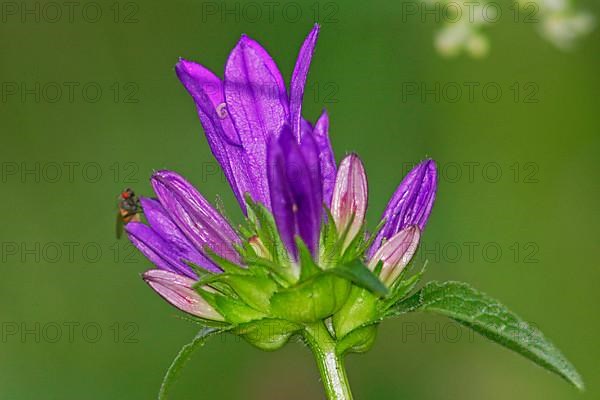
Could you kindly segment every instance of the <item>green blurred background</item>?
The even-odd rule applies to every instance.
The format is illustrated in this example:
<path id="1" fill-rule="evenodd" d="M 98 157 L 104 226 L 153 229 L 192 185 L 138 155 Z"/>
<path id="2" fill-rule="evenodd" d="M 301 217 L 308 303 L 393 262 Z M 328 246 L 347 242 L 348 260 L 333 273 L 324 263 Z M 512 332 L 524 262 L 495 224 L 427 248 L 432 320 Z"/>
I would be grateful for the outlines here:
<path id="1" fill-rule="evenodd" d="M 404 19 L 400 1 L 276 2 L 271 16 L 265 3 L 207 2 L 205 1 L 75 2 L 73 13 L 60 1 L 61 17 L 46 2 L 3 2 L 0 43 L 2 162 L 0 301 L 0 399 L 154 399 L 164 371 L 180 347 L 192 338 L 197 328 L 159 298 L 139 278 L 152 265 L 113 235 L 117 194 L 126 186 L 149 196 L 148 178 L 155 169 L 171 168 L 185 175 L 211 200 L 219 193 L 234 220 L 241 219 L 231 192 L 215 166 L 191 100 L 172 70 L 179 56 L 199 61 L 221 74 L 227 55 L 242 32 L 260 41 L 277 61 L 286 81 L 290 77 L 299 45 L 315 20 L 323 24 L 304 102 L 304 116 L 314 121 L 324 106 L 330 111 L 332 139 L 338 160 L 348 151 L 359 152 L 367 168 L 370 187 L 370 220 L 372 227 L 409 165 L 429 155 L 437 160 L 441 171 L 437 202 L 424 237 L 422 257 L 430 260 L 426 279 L 461 279 L 497 298 L 546 333 L 579 369 L 589 389 L 582 395 L 558 378 L 519 356 L 431 315 L 411 315 L 384 323 L 373 351 L 348 357 L 349 376 L 357 399 L 600 399 L 598 255 L 598 194 L 600 33 L 596 30 L 569 53 L 559 52 L 536 33 L 537 26 L 504 19 L 488 29 L 492 49 L 487 59 L 443 59 L 433 49 L 434 20 Z M 316 399 L 324 396 L 309 350 L 295 342 L 274 353 L 264 353 L 232 337 L 211 341 L 189 364 L 173 393 L 173 399 Z M 478 82 L 472 102 L 467 93 L 467 82 Z M 599 3 L 589 1 L 582 4 L 600 16 Z M 437 87 L 440 100 L 426 90 Z M 40 15 L 23 14 L 23 6 Z M 455 102 L 457 85 L 464 92 Z M 503 94 L 493 102 L 498 86 Z"/>

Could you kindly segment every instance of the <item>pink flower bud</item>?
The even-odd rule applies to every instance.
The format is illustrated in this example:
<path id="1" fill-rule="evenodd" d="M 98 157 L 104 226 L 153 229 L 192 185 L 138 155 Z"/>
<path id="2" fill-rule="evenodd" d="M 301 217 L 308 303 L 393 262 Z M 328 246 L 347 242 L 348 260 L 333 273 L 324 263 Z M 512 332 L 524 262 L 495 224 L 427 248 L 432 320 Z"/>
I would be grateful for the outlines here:
<path id="1" fill-rule="evenodd" d="M 193 288 L 196 281 L 185 276 L 174 273 L 169 271 L 157 269 L 153 269 L 145 272 L 143 276 L 144 281 L 150 285 L 159 295 L 174 306 L 183 311 L 196 316 L 206 319 L 224 321 L 223 317 L 198 294 Z"/>
<path id="2" fill-rule="evenodd" d="M 351 154 L 343 159 L 337 172 L 334 190 L 331 205 L 331 210 L 337 229 L 340 234 L 348 228 L 348 233 L 344 245 L 345 249 L 359 231 L 364 222 L 368 199 L 368 191 L 367 180 L 363 165 L 359 157 L 355 154 Z"/>
<path id="3" fill-rule="evenodd" d="M 405 228 L 393 236 L 380 247 L 374 254 L 369 263 L 369 267 L 372 271 L 381 260 L 384 263 L 380 274 L 380 280 L 385 283 L 388 287 L 391 286 L 412 258 L 417 249 L 420 238 L 420 230 L 417 225 L 412 225 Z"/>

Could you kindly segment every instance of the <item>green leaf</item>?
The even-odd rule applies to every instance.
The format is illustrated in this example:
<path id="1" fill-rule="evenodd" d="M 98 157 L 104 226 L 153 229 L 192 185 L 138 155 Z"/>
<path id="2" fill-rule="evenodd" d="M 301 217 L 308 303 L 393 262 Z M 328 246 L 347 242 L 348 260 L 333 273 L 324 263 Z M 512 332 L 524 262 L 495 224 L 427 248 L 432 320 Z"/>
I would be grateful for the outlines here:
<path id="1" fill-rule="evenodd" d="M 559 375 L 579 389 L 584 390 L 584 384 L 581 377 L 573 366 L 551 342 L 545 338 L 541 332 L 511 312 L 502 304 L 464 283 L 458 282 L 430 282 L 418 292 L 396 307 L 392 314 L 396 314 L 409 311 L 428 311 L 447 316 L 483 335 L 487 338 L 500 344 L 520 354 L 541 366 Z"/>
<path id="2" fill-rule="evenodd" d="M 195 350 L 203 346 L 208 338 L 224 332 L 224 330 L 213 328 L 204 328 L 198 332 L 193 341 L 183 346 L 171 364 L 164 377 L 162 382 L 158 396 L 158 400 L 163 400 L 167 399 L 168 394 L 174 383 L 179 376 L 182 369 L 190 358 Z"/>
<path id="3" fill-rule="evenodd" d="M 350 263 L 326 270 L 326 272 L 331 273 L 351 281 L 357 285 L 366 289 L 382 297 L 386 296 L 389 293 L 387 288 L 360 260 L 356 260 Z"/>

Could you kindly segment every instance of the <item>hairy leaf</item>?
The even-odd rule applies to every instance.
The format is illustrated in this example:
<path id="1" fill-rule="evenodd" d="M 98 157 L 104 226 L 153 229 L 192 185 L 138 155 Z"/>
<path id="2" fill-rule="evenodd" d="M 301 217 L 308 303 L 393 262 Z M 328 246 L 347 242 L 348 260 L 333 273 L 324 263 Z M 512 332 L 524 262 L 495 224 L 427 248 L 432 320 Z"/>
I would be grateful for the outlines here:
<path id="1" fill-rule="evenodd" d="M 388 315 L 399 314 L 410 311 L 427 311 L 447 316 L 483 335 L 487 338 L 500 344 L 520 354 L 541 366 L 559 375 L 582 391 L 584 384 L 581 377 L 573 366 L 551 342 L 545 338 L 537 328 L 529 324 L 511 312 L 502 304 L 464 283 L 458 282 L 430 282 L 414 295 L 392 308 Z"/>

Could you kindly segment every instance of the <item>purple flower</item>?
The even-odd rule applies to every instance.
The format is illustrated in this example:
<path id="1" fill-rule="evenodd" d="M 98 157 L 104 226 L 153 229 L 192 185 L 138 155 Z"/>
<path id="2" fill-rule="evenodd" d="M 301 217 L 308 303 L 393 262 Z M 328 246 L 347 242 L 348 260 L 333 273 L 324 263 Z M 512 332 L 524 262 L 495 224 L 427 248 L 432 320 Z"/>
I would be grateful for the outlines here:
<path id="1" fill-rule="evenodd" d="M 314 125 L 302 117 L 302 97 L 319 30 L 316 24 L 301 47 L 288 90 L 274 61 L 256 41 L 243 35 L 227 59 L 223 81 L 202 65 L 181 59 L 176 66 L 177 75 L 193 99 L 210 148 L 222 169 L 252 228 L 237 230 L 184 178 L 172 171 L 157 171 L 150 180 L 157 199 L 144 198 L 140 201 L 148 224 L 133 222 L 125 226 L 130 240 L 158 268 L 144 273 L 144 280 L 169 302 L 184 311 L 202 318 L 221 320 L 227 316 L 213 303 L 221 294 L 211 293 L 210 284 L 201 293 L 194 288 L 201 268 L 213 275 L 234 268 L 245 268 L 258 258 L 264 259 L 263 265 L 283 264 L 274 268 L 290 268 L 293 272 L 281 271 L 281 279 L 298 279 L 299 239 L 303 242 L 317 264 L 324 249 L 322 229 L 325 224 L 336 223 L 338 233 L 348 232 L 343 251 L 363 228 L 367 205 L 367 181 L 364 168 L 358 156 L 352 153 L 343 160 L 338 171 L 329 137 L 329 118 L 325 110 Z M 381 260 L 384 264 L 380 278 L 387 283 L 395 278 L 413 254 L 432 207 L 436 188 L 436 173 L 434 161 L 426 160 L 409 173 L 397 190 L 384 213 L 385 223 L 368 252 L 371 267 Z M 260 278 L 240 278 L 227 274 L 218 276 L 237 290 L 239 297 L 256 306 L 265 304 L 277 286 Z M 220 307 L 239 307 L 239 301 L 221 300 Z M 325 207 L 331 210 L 333 221 L 327 221 Z M 267 289 L 268 295 L 260 294 Z"/>
<path id="2" fill-rule="evenodd" d="M 291 80 L 289 97 L 281 74 L 274 61 L 259 43 L 243 35 L 230 54 L 226 64 L 223 82 L 206 68 L 193 62 L 181 59 L 176 66 L 177 75 L 195 101 L 197 110 L 211 149 L 222 168 L 243 210 L 245 210 L 244 194 L 249 193 L 254 201 L 264 204 L 269 210 L 271 198 L 266 166 L 268 145 L 273 137 L 278 137 L 285 124 L 290 125 L 295 138 L 299 141 L 302 131 L 311 131 L 310 124 L 301 117 L 301 107 L 305 84 L 320 27 L 316 24 L 301 47 Z M 321 122 L 316 133 L 320 157 L 327 164 L 326 173 L 329 178 L 336 165 L 329 142 L 327 123 Z"/>
<path id="3" fill-rule="evenodd" d="M 391 198 L 383 214 L 382 219 L 386 221 L 384 225 L 377 235 L 368 253 L 370 259 L 381 245 L 384 239 L 388 239 L 409 225 L 417 225 L 421 231 L 424 229 L 432 209 L 435 198 L 437 185 L 437 170 L 434 160 L 428 159 L 415 166 L 403 180 Z"/>

